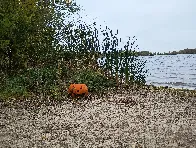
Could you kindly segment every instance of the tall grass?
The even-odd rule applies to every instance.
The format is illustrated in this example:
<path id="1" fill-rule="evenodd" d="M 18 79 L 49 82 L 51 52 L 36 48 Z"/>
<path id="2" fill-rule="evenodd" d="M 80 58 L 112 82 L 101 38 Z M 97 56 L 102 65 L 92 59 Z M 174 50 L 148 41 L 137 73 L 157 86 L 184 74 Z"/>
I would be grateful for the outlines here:
<path id="1" fill-rule="evenodd" d="M 112 34 L 112 30 L 108 29 L 110 30 L 110 35 L 109 37 L 109 33 L 103 33 L 104 36 L 106 36 L 104 40 L 104 48 L 103 55 L 105 55 L 105 63 L 100 63 L 101 67 L 108 72 L 105 74 L 110 77 L 115 77 L 115 78 L 118 84 L 119 80 L 122 82 L 124 79 L 125 84 L 131 84 L 135 83 L 140 84 L 144 84 L 146 83 L 145 79 L 145 75 L 147 72 L 147 70 L 143 70 L 145 66 L 146 61 L 142 61 L 136 56 L 136 52 L 135 47 L 133 51 L 133 47 L 135 43 L 135 41 L 134 40 L 131 44 L 130 41 L 130 37 L 125 46 L 124 45 L 124 50 L 121 48 L 121 50 L 117 50 L 118 45 L 119 47 L 119 42 L 121 42 L 121 37 L 119 40 L 116 36 L 118 33 L 114 35 Z M 102 55 L 101 59 L 103 60 L 104 57 Z M 136 37 L 134 36 L 132 40 Z M 124 51 L 124 55 L 123 52 L 121 51 Z M 138 47 L 138 45 L 135 46 Z M 131 46 L 131 48 L 128 47 Z"/>

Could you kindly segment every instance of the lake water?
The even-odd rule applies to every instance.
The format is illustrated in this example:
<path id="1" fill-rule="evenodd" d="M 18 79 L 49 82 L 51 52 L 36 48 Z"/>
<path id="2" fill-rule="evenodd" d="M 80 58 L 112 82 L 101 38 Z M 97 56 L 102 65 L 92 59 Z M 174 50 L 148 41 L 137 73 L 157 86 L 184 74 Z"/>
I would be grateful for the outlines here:
<path id="1" fill-rule="evenodd" d="M 145 69 L 149 69 L 147 74 L 146 77 L 146 82 L 147 84 L 151 84 L 157 86 L 167 86 L 175 88 L 181 88 L 193 90 L 196 89 L 196 54 L 181 54 L 177 55 L 166 55 L 146 56 L 142 56 L 138 57 L 139 59 L 147 61 L 145 67 Z M 100 61 L 100 59 L 97 60 Z"/>

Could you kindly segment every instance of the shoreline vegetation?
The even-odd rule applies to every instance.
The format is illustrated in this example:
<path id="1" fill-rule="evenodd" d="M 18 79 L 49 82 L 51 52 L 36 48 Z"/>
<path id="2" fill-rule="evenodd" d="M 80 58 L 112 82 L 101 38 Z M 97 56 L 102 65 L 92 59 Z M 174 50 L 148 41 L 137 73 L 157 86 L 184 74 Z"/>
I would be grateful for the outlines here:
<path id="1" fill-rule="evenodd" d="M 121 39 L 112 30 L 107 27 L 101 31 L 105 38 L 102 41 L 98 39 L 98 32 L 96 23 L 87 26 L 85 22 L 78 25 L 74 22 L 68 22 L 63 19 L 80 12 L 80 7 L 74 3 L 70 4 L 67 9 L 66 4 L 59 6 L 55 6 L 48 1 L 42 4 L 35 0 L 30 0 L 28 2 L 20 2 L 11 0 L 1 1 L 0 9 L 2 13 L 0 15 L 0 44 L 0 113 L 0 146 L 8 147 L 80 147 L 78 146 L 88 147 L 98 146 L 103 147 L 110 146 L 117 147 L 133 147 L 134 144 L 146 147 L 181 147 L 190 146 L 194 147 L 196 144 L 195 136 L 196 114 L 196 90 L 175 89 L 171 88 L 146 85 L 145 76 L 146 71 L 144 71 L 145 61 L 137 61 L 137 56 L 132 49 L 135 45 L 135 41 L 128 40 L 127 43 L 121 51 L 117 51 L 118 44 Z M 85 98 L 82 97 L 78 100 L 68 97 L 67 90 L 70 84 L 79 83 L 86 84 L 90 94 Z M 98 66 L 97 61 L 101 49 L 106 58 L 105 63 Z M 64 45 L 60 44 L 60 40 L 64 40 Z M 103 42 L 103 47 L 98 43 Z M 61 10 L 66 10 L 65 14 Z"/>

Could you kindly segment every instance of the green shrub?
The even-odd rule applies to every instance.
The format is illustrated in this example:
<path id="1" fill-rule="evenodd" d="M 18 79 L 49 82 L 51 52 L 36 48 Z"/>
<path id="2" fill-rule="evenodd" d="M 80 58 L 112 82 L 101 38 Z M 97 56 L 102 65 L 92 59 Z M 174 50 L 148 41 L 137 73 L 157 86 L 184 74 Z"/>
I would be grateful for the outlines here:
<path id="1" fill-rule="evenodd" d="M 107 79 L 106 77 L 99 73 L 89 69 L 85 70 L 82 70 L 78 71 L 74 77 L 73 76 L 74 82 L 75 83 L 83 83 L 87 85 L 89 90 L 89 92 L 99 92 L 104 90 L 109 87 L 114 87 L 116 84 L 115 80 L 111 79 L 112 80 Z"/>
<path id="2" fill-rule="evenodd" d="M 18 75 L 20 76 L 14 76 L 7 78 L 9 77 L 5 78 L 5 79 L 2 86 L 0 88 L 0 92 L 1 96 L 0 97 L 4 97 L 7 98 L 13 96 L 17 97 L 18 96 L 26 96 L 28 95 L 28 91 L 26 87 L 25 88 L 25 83 L 26 79 L 25 81 L 26 78 L 25 77 L 21 75 L 22 76 Z"/>
<path id="3" fill-rule="evenodd" d="M 50 89 L 50 86 L 56 84 L 57 84 L 57 73 L 56 75 L 57 70 L 55 68 L 49 67 L 43 67 L 45 68 L 37 69 L 35 68 L 29 69 L 24 73 L 26 80 L 26 86 L 29 91 L 39 91 L 37 92 L 44 91 Z"/>
<path id="4" fill-rule="evenodd" d="M 21 96 L 26 95 L 29 93 L 27 92 L 44 93 L 50 92 L 51 88 L 51 86 L 53 86 L 57 85 L 57 80 L 56 69 L 54 68 L 50 68 L 44 67 L 46 68 L 37 69 L 39 68 L 34 68 L 23 71 L 20 75 L 9 76 L 6 77 L 0 90 L 3 95 L 4 93 L 4 96 Z"/>

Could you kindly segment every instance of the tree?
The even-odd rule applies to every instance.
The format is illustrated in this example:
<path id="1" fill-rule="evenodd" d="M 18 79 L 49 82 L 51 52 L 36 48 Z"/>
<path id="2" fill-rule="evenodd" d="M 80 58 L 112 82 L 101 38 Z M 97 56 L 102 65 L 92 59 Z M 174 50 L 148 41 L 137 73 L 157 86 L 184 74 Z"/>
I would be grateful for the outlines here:
<path id="1" fill-rule="evenodd" d="M 54 63 L 56 54 L 55 48 L 59 44 L 60 34 L 57 30 L 64 25 L 62 22 L 65 17 L 80 10 L 78 6 L 74 3 L 67 9 L 66 5 L 58 6 L 55 5 L 51 2 L 47 1 L 43 4 L 36 0 L 22 0 L 24 1 L 16 0 L 5 0 L 7 1 L 0 0 L 0 39 L 4 44 L 6 40 L 10 43 L 6 46 L 0 47 L 0 57 L 1 55 L 0 64 L 1 70 L 10 75 L 12 71 L 17 71 L 20 69 L 26 68 L 29 66 L 34 66 L 44 62 L 46 63 L 50 61 Z M 61 13 L 61 10 L 67 10 L 66 12 Z"/>

